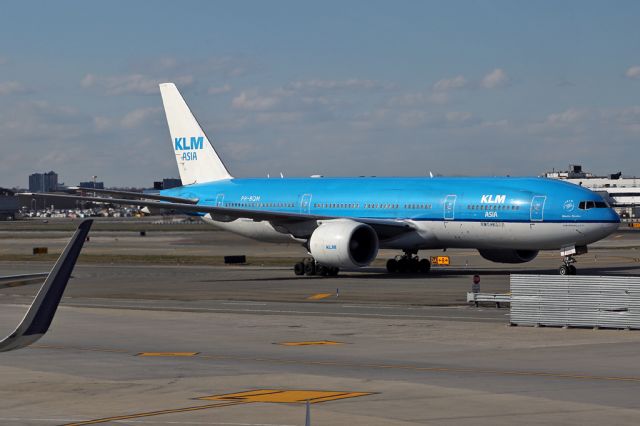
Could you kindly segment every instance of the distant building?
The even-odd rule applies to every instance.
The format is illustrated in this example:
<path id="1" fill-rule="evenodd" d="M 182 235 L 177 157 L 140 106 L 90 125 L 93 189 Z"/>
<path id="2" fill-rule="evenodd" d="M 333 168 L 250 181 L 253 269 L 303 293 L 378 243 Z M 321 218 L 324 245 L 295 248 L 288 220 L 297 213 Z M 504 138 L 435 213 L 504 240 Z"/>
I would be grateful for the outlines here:
<path id="1" fill-rule="evenodd" d="M 89 181 L 87 182 L 80 182 L 79 188 L 97 189 L 104 189 L 104 182 L 97 182 Z"/>
<path id="2" fill-rule="evenodd" d="M 45 173 L 34 173 L 29 176 L 29 192 L 52 192 L 58 190 L 58 174 L 52 171 Z"/>
<path id="3" fill-rule="evenodd" d="M 153 189 L 156 190 L 170 189 L 171 188 L 182 186 L 182 182 L 180 179 L 174 178 L 165 178 L 161 181 L 155 181 L 153 184 Z"/>
<path id="4" fill-rule="evenodd" d="M 19 208 L 19 202 L 18 198 L 14 194 L 14 192 L 8 189 L 0 188 L 0 220 L 13 220 Z"/>

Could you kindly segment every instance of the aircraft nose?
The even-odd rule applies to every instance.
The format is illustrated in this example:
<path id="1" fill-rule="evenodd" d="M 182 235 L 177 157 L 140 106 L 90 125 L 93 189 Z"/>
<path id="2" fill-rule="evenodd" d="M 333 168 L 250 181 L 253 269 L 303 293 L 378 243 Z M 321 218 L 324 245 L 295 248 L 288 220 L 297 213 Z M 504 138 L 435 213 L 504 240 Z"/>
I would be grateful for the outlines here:
<path id="1" fill-rule="evenodd" d="M 614 209 L 610 208 L 609 207 L 608 212 L 610 217 L 610 221 L 611 220 L 616 223 L 616 225 L 620 223 L 620 218 L 616 211 Z"/>

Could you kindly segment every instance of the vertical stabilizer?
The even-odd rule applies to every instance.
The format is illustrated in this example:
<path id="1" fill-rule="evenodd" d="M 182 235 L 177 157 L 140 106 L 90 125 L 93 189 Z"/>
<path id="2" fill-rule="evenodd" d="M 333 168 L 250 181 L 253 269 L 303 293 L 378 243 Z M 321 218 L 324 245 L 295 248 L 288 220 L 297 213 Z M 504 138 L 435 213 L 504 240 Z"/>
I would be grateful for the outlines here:
<path id="1" fill-rule="evenodd" d="M 180 175 L 183 185 L 228 179 L 232 177 L 215 151 L 209 140 L 176 87 L 173 83 L 164 83 L 159 85 L 162 99 Z"/>

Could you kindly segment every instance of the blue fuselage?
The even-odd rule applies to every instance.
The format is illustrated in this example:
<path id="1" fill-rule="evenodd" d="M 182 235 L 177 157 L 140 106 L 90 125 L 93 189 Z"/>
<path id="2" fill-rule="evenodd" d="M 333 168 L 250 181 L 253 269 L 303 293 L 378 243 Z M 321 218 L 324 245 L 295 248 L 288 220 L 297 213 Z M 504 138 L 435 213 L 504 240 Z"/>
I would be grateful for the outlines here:
<path id="1" fill-rule="evenodd" d="M 162 191 L 163 195 L 199 199 L 198 204 L 222 207 L 266 211 L 298 213 L 329 217 L 393 219 L 418 221 L 554 223 L 619 223 L 619 217 L 603 200 L 601 196 L 585 188 L 569 183 L 541 178 L 364 178 L 260 178 L 232 179 L 180 187 Z"/>

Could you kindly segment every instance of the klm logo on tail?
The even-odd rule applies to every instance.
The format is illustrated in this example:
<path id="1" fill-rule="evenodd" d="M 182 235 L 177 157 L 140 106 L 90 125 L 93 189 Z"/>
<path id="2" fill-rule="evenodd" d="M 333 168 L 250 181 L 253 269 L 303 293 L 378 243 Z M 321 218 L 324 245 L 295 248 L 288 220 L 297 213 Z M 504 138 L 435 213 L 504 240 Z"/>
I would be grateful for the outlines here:
<path id="1" fill-rule="evenodd" d="M 197 150 L 202 150 L 204 145 L 204 137 L 201 136 L 197 137 L 191 137 L 188 139 L 185 137 L 179 137 L 174 139 L 174 147 L 176 151 L 182 151 L 182 160 L 185 161 L 197 160 Z"/>

